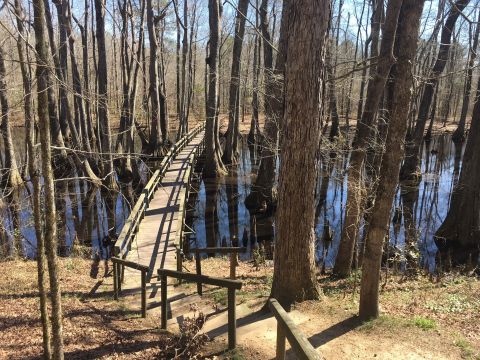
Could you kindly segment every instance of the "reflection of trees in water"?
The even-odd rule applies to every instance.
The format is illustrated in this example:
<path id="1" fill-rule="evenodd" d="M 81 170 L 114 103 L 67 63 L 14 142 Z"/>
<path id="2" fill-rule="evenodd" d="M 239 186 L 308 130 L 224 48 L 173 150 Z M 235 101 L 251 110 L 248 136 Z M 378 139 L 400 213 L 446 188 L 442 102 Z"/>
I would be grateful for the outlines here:
<path id="1" fill-rule="evenodd" d="M 55 202 L 57 211 L 58 241 L 58 251 L 60 256 L 69 256 L 75 247 L 80 246 L 92 247 L 94 257 L 104 258 L 110 255 L 107 248 L 112 244 L 117 234 L 117 229 L 124 223 L 136 198 L 136 194 L 131 183 L 127 184 L 122 184 L 121 193 L 108 191 L 82 179 L 75 179 L 76 174 L 62 174 L 66 178 L 55 181 Z M 25 187 L 15 192 L 9 192 L 3 199 L 4 206 L 0 215 L 0 257 L 17 254 L 21 256 L 34 257 L 36 249 L 36 238 L 33 221 L 31 183 L 27 182 Z M 104 242 L 104 240 L 110 234 L 110 241 Z"/>

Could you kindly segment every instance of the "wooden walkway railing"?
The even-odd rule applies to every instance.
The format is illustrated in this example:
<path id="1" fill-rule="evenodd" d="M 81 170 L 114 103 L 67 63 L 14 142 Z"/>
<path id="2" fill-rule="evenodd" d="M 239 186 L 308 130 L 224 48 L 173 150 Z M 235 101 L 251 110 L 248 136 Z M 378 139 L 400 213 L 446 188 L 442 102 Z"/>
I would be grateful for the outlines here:
<path id="1" fill-rule="evenodd" d="M 242 282 L 238 280 L 225 279 L 190 273 L 164 269 L 159 269 L 158 274 L 161 281 L 161 328 L 166 330 L 167 322 L 167 310 L 168 306 L 167 287 L 167 278 L 169 277 L 192 282 L 199 282 L 210 285 L 224 287 L 228 289 L 228 301 L 227 305 L 228 309 L 228 346 L 230 350 L 235 349 L 236 345 L 236 290 L 240 290 L 242 286 Z"/>
<path id="2" fill-rule="evenodd" d="M 272 298 L 273 299 L 269 299 L 269 307 L 277 321 L 276 360 L 285 360 L 285 341 L 287 338 L 291 346 L 291 347 L 298 359 L 303 360 L 320 360 L 324 358 L 318 353 L 305 336 L 298 328 L 291 319 L 288 314 L 278 302 L 277 300 Z"/>
<path id="3" fill-rule="evenodd" d="M 192 250 L 195 252 L 196 272 L 197 275 L 202 275 L 201 266 L 201 253 L 207 253 L 230 254 L 230 279 L 234 280 L 236 279 L 236 275 L 237 257 L 238 253 L 245 253 L 247 250 L 247 248 L 235 247 L 209 247 L 205 248 L 199 248 Z M 198 280 L 197 285 L 197 291 L 199 295 L 203 295 L 202 282 Z"/>

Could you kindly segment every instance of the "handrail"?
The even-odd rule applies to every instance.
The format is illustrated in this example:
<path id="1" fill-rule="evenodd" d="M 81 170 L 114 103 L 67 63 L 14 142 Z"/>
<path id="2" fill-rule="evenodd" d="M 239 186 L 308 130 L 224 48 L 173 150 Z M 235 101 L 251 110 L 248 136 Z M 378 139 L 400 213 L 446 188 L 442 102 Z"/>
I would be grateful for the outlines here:
<path id="1" fill-rule="evenodd" d="M 188 160 L 187 160 L 190 165 L 189 169 L 185 172 L 184 176 L 183 181 L 187 183 L 186 191 L 180 199 L 179 203 L 179 209 L 178 211 L 179 215 L 177 221 L 176 234 L 174 242 L 174 246 L 176 247 L 177 265 L 177 271 L 182 271 L 183 267 L 183 256 L 184 258 L 183 249 L 183 231 L 184 223 L 186 212 L 186 201 L 188 200 L 192 176 L 198 156 L 203 152 L 204 142 L 204 138 L 201 143 L 197 148 L 195 152 L 191 154 Z"/>
<path id="2" fill-rule="evenodd" d="M 208 253 L 212 253 L 214 252 L 222 254 L 230 254 L 230 278 L 234 280 L 236 279 L 236 266 L 238 265 L 237 258 L 237 253 L 243 253 L 247 252 L 247 248 L 243 247 L 207 247 L 205 248 L 197 248 L 193 250 L 195 252 L 196 272 L 197 275 L 202 275 L 201 264 L 201 260 L 200 253 L 206 252 Z M 202 281 L 197 281 L 197 291 L 199 295 L 203 295 Z"/>
<path id="3" fill-rule="evenodd" d="M 242 281 L 211 277 L 207 276 L 165 269 L 158 269 L 158 274 L 161 281 L 161 328 L 166 330 L 167 324 L 167 307 L 168 303 L 167 290 L 167 278 L 170 277 L 193 282 L 200 281 L 204 283 L 216 286 L 225 287 L 228 289 L 228 300 L 227 304 L 228 310 L 228 345 L 230 350 L 235 349 L 236 345 L 236 290 L 240 290 L 242 286 Z"/>
<path id="4" fill-rule="evenodd" d="M 118 299 L 118 295 L 121 290 L 122 277 L 119 273 L 123 273 L 123 267 L 129 267 L 133 269 L 141 271 L 141 309 L 142 317 L 145 318 L 147 310 L 146 289 L 146 276 L 149 270 L 149 266 L 142 265 L 134 262 L 121 259 L 116 257 L 112 257 L 111 259 L 113 263 L 114 297 L 115 301 Z"/>
<path id="5" fill-rule="evenodd" d="M 302 360 L 320 360 L 324 358 L 318 353 L 305 336 L 298 328 L 287 313 L 276 299 L 270 298 L 268 304 L 270 309 L 277 321 L 277 331 L 276 354 L 276 360 L 285 360 L 285 339 L 287 338 L 293 350 L 298 358 Z"/>

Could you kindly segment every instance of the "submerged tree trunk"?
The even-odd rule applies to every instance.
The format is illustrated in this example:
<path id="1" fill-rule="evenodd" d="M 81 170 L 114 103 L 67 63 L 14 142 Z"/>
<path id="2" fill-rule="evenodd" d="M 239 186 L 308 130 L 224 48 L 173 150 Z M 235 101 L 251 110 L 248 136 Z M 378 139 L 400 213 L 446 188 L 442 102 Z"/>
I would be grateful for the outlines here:
<path id="1" fill-rule="evenodd" d="M 270 209 L 276 201 L 276 192 L 274 188 L 275 180 L 275 172 L 277 160 L 278 135 L 283 119 L 284 82 L 285 62 L 287 46 L 288 41 L 287 36 L 288 16 L 282 16 L 278 49 L 275 70 L 273 64 L 273 50 L 272 43 L 267 16 L 268 0 L 262 0 L 260 11 L 260 20 L 263 40 L 264 54 L 265 97 L 265 121 L 262 146 L 261 157 L 257 178 L 251 192 L 246 199 L 246 206 L 251 211 L 255 211 L 260 208 L 265 206 Z M 288 8 L 290 0 L 284 0 L 283 5 L 284 9 Z"/>
<path id="2" fill-rule="evenodd" d="M 385 21 L 385 26 L 378 60 L 376 68 L 377 70 L 368 84 L 367 95 L 363 113 L 357 126 L 356 137 L 348 171 L 348 183 L 345 221 L 343 227 L 342 237 L 334 269 L 334 273 L 339 276 L 345 277 L 350 274 L 354 256 L 354 252 L 360 220 L 362 215 L 362 205 L 365 195 L 364 172 L 364 164 L 367 152 L 367 148 L 373 134 L 372 127 L 386 83 L 391 68 L 395 61 L 393 54 L 395 35 L 398 19 L 403 0 L 389 0 Z"/>
<path id="3" fill-rule="evenodd" d="M 228 164 L 237 162 L 238 152 L 239 125 L 240 80 L 241 68 L 241 61 L 243 44 L 243 40 L 245 32 L 245 26 L 249 0 L 239 0 L 237 10 L 233 49 L 233 53 L 230 84 L 229 105 L 229 123 L 226 142 L 225 151 L 223 158 L 224 162 Z"/>
<path id="4" fill-rule="evenodd" d="M 385 144 L 385 149 L 380 170 L 380 177 L 370 223 L 368 229 L 363 260 L 359 316 L 365 320 L 378 317 L 379 313 L 378 303 L 379 293 L 380 270 L 384 240 L 388 230 L 392 204 L 398 182 L 398 176 L 404 150 L 404 139 L 407 128 L 408 112 L 405 111 L 410 103 L 410 90 L 413 84 L 412 67 L 416 52 L 419 34 L 420 18 L 423 10 L 424 0 L 404 0 L 399 20 L 395 50 L 397 61 L 392 75 L 394 83 L 392 105 L 387 137 Z"/>
<path id="5" fill-rule="evenodd" d="M 472 262 L 474 267 L 478 260 L 480 251 L 480 184 L 478 180 L 480 176 L 480 103 L 479 99 L 480 93 L 480 83 L 476 95 L 470 130 L 465 150 L 460 177 L 452 195 L 451 204 L 445 220 L 435 234 L 435 241 L 439 250 L 442 262 L 449 257 L 453 265 L 457 265 Z"/>
<path id="6" fill-rule="evenodd" d="M 63 349 L 63 337 L 62 314 L 61 293 L 58 270 L 57 257 L 57 236 L 54 181 L 51 163 L 52 159 L 50 133 L 50 121 L 48 113 L 48 95 L 46 90 L 49 85 L 48 77 L 50 76 L 50 69 L 45 20 L 45 10 L 43 0 L 34 0 L 34 26 L 36 43 L 37 69 L 37 100 L 38 111 L 41 153 L 44 184 L 45 207 L 44 212 L 45 219 L 44 230 L 45 247 L 48 264 L 48 268 L 50 283 L 50 295 L 52 306 L 52 351 L 53 359 L 60 360 L 64 358 Z M 39 268 L 39 272 L 43 269 Z"/>
<path id="7" fill-rule="evenodd" d="M 315 235 L 314 231 L 315 213 L 315 205 L 314 201 L 318 160 L 317 158 L 321 132 L 319 113 L 325 57 L 325 48 L 328 31 L 331 4 L 329 0 L 292 0 L 284 3 L 283 15 L 287 20 L 286 38 L 288 43 L 285 89 L 284 137 L 282 147 L 279 186 L 279 197 L 277 215 L 277 235 L 275 253 L 275 262 L 272 294 L 284 307 L 289 308 L 293 302 L 317 298 L 319 294 L 315 268 Z M 301 215 L 302 221 L 298 220 Z"/>
<path id="8" fill-rule="evenodd" d="M 23 181 L 20 174 L 15 157 L 15 153 L 9 120 L 9 107 L 7 95 L 6 72 L 3 49 L 0 44 L 0 91 L 1 123 L 0 131 L 2 135 L 4 146 L 4 152 L 6 173 L 1 175 L 5 177 L 5 185 L 16 188 L 22 185 Z"/>

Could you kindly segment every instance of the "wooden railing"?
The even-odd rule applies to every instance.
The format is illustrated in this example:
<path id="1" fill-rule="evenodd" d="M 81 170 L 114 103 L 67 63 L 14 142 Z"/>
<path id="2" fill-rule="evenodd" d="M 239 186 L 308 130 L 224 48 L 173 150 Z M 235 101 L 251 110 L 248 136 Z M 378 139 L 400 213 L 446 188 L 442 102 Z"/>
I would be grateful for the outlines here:
<path id="1" fill-rule="evenodd" d="M 200 248 L 194 249 L 195 254 L 196 268 L 196 275 L 202 275 L 201 270 L 201 253 L 215 253 L 227 255 L 228 253 L 230 256 L 230 279 L 234 280 L 236 279 L 236 275 L 237 257 L 238 253 L 245 253 L 247 250 L 247 248 L 235 247 L 209 247 L 205 248 Z M 203 295 L 202 282 L 198 280 L 197 285 L 197 291 L 199 295 Z"/>
<path id="2" fill-rule="evenodd" d="M 112 258 L 113 266 L 114 298 L 118 299 L 124 275 L 124 268 L 127 267 L 141 271 L 141 276 L 142 286 L 141 290 L 142 296 L 142 316 L 146 317 L 146 290 L 147 274 L 150 270 L 149 266 L 145 266 L 125 259 L 131 249 L 131 245 L 137 234 L 140 223 L 144 217 L 149 204 L 173 160 L 195 136 L 205 129 L 205 123 L 202 123 L 193 129 L 173 145 L 163 159 L 159 168 L 155 171 L 140 195 L 124 225 L 119 236 L 114 245 L 114 255 Z M 204 145 L 204 138 L 196 150 L 191 156 L 188 161 L 190 165 L 194 164 L 198 155 L 203 151 Z M 188 176 L 188 181 L 186 193 L 187 195 L 193 170 L 191 165 L 184 176 Z M 184 201 L 189 198 L 184 196 L 181 200 L 179 208 L 184 209 L 185 206 Z M 177 233 L 183 233 L 183 226 L 184 210 L 182 210 L 183 215 L 180 216 L 182 223 L 181 229 Z"/>
<path id="3" fill-rule="evenodd" d="M 113 269 L 114 291 L 114 299 L 118 301 L 118 297 L 121 290 L 121 283 L 122 285 L 124 267 L 128 267 L 137 270 L 141 271 L 141 313 L 143 318 L 145 318 L 147 310 L 146 289 L 146 277 L 150 267 L 144 265 L 114 257 L 111 258 L 113 265 Z"/>
<path id="4" fill-rule="evenodd" d="M 183 261 L 184 255 L 183 251 L 184 245 L 184 231 L 186 211 L 187 206 L 186 206 L 190 193 L 192 178 L 199 155 L 203 152 L 204 148 L 204 140 L 200 145 L 199 145 L 194 153 L 192 153 L 187 161 L 189 165 L 188 169 L 184 174 L 183 182 L 187 184 L 185 192 L 180 199 L 179 204 L 178 217 L 177 222 L 176 233 L 174 243 L 176 249 L 177 267 L 177 271 L 183 271 Z"/>
<path id="5" fill-rule="evenodd" d="M 227 305 L 228 309 L 228 346 L 230 350 L 235 349 L 236 345 L 236 290 L 240 290 L 242 286 L 242 282 L 238 280 L 224 279 L 190 273 L 164 269 L 159 269 L 158 274 L 161 281 L 161 328 L 166 330 L 167 324 L 167 310 L 168 306 L 167 287 L 167 278 L 169 277 L 192 282 L 199 282 L 210 285 L 224 287 L 228 289 L 228 301 Z"/>
<path id="6" fill-rule="evenodd" d="M 285 360 L 285 340 L 288 339 L 291 347 L 298 359 L 305 360 L 320 360 L 324 358 L 318 353 L 305 336 L 294 323 L 288 314 L 278 302 L 277 300 L 272 298 L 273 299 L 269 299 L 269 307 L 277 321 L 276 360 Z"/>

